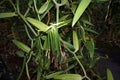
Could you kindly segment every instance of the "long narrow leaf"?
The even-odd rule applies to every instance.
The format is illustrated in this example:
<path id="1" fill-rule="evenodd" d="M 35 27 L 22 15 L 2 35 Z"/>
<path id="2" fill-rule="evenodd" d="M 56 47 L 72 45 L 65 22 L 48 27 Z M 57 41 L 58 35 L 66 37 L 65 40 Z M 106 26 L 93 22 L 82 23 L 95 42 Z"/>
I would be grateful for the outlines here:
<path id="1" fill-rule="evenodd" d="M 13 12 L 8 12 L 6 13 L 0 13 L 0 18 L 5 18 L 17 16 L 18 15 Z"/>
<path id="2" fill-rule="evenodd" d="M 73 27 L 81 16 L 90 3 L 92 1 L 90 0 L 81 0 L 81 1 L 76 11 L 73 19 L 72 26 Z"/>
<path id="3" fill-rule="evenodd" d="M 73 45 L 75 49 L 75 51 L 79 50 L 79 42 L 78 38 L 77 33 L 76 31 L 73 31 Z"/>
<path id="4" fill-rule="evenodd" d="M 47 9 L 50 1 L 45 2 L 40 8 L 39 11 L 40 14 L 44 13 Z"/>
<path id="5" fill-rule="evenodd" d="M 112 73 L 109 68 L 108 70 L 107 68 L 107 80 L 114 80 Z"/>
<path id="6" fill-rule="evenodd" d="M 94 51 L 95 47 L 94 46 L 94 42 L 92 38 L 89 42 L 88 40 L 85 45 L 88 50 L 90 54 L 90 58 L 93 59 L 94 55 Z"/>
<path id="7" fill-rule="evenodd" d="M 59 75 L 57 75 L 53 78 L 55 79 L 60 80 L 82 80 L 82 76 L 78 74 L 63 74 Z"/>
<path id="8" fill-rule="evenodd" d="M 13 40 L 13 42 L 16 46 L 22 50 L 27 53 L 29 53 L 31 49 L 26 45 L 23 43 L 19 41 L 15 40 Z"/>
<path id="9" fill-rule="evenodd" d="M 47 25 L 35 19 L 29 17 L 27 18 L 28 22 L 29 22 L 37 28 L 40 30 L 38 31 L 41 31 L 46 32 L 49 28 Z"/>

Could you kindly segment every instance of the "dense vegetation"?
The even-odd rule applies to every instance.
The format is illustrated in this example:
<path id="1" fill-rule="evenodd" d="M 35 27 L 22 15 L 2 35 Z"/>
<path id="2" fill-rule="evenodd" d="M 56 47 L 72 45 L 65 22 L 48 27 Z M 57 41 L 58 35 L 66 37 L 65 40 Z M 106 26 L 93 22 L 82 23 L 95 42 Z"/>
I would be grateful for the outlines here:
<path id="1" fill-rule="evenodd" d="M 101 76 L 101 74 L 94 69 L 95 65 L 100 58 L 100 56 L 99 55 L 95 53 L 95 46 L 97 43 L 97 41 L 101 41 L 120 47 L 120 39 L 119 41 L 120 33 L 120 26 L 119 28 L 120 22 L 119 24 L 120 15 L 118 11 L 120 11 L 119 7 L 118 6 L 120 2 L 119 0 L 1 0 L 0 3 L 0 22 L 1 24 L 7 22 L 7 24 L 3 24 L 3 26 L 6 25 L 10 25 L 10 28 L 5 32 L 1 33 L 1 35 L 7 33 L 7 37 L 12 41 L 11 45 L 12 44 L 14 43 L 18 48 L 12 45 L 12 49 L 14 49 L 14 54 L 15 54 L 23 59 L 23 64 L 24 65 L 20 66 L 19 75 L 17 74 L 16 76 L 17 80 L 23 79 L 26 80 L 62 80 L 104 80 L 108 79 L 109 80 L 113 80 L 113 77 L 111 72 L 110 69 L 107 69 L 107 77 L 105 76 Z M 2 40 L 2 42 L 6 42 L 8 41 Z"/>

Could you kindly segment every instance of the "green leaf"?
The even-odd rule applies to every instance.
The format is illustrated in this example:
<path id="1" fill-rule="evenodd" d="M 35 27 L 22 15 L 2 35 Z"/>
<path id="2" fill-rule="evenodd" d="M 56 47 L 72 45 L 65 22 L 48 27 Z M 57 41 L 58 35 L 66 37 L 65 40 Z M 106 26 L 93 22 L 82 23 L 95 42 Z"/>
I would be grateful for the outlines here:
<path id="1" fill-rule="evenodd" d="M 67 25 L 71 22 L 71 19 L 67 20 L 66 20 L 62 22 L 58 23 L 58 27 L 56 28 L 60 28 L 63 27 Z"/>
<path id="2" fill-rule="evenodd" d="M 67 3 L 68 0 L 61 0 L 61 4 L 63 4 L 63 5 Z"/>
<path id="3" fill-rule="evenodd" d="M 17 16 L 18 15 L 14 13 L 16 12 L 10 12 L 6 13 L 0 13 L 0 18 L 5 18 Z"/>
<path id="4" fill-rule="evenodd" d="M 50 74 L 44 77 L 47 79 L 50 79 L 57 75 L 61 74 L 62 73 L 64 72 L 62 71 L 58 71 L 60 72 L 57 72 Z"/>
<path id="5" fill-rule="evenodd" d="M 64 15 L 66 16 L 62 16 L 59 20 L 60 22 L 66 20 L 64 19 L 68 18 L 69 15 Z"/>
<path id="6" fill-rule="evenodd" d="M 90 54 L 90 58 L 93 60 L 94 55 L 94 51 L 95 47 L 94 48 L 94 43 L 93 39 L 91 39 L 85 43 L 85 45 L 88 50 Z"/>
<path id="7" fill-rule="evenodd" d="M 73 45 L 75 49 L 75 53 L 78 49 L 79 51 L 79 42 L 78 38 L 77 33 L 76 31 L 73 31 Z"/>
<path id="8" fill-rule="evenodd" d="M 107 80 L 114 80 L 112 73 L 109 68 L 108 70 L 107 68 Z"/>
<path id="9" fill-rule="evenodd" d="M 43 14 L 47 9 L 50 1 L 48 1 L 44 3 L 40 8 L 38 12 L 40 13 L 38 14 Z"/>
<path id="10" fill-rule="evenodd" d="M 40 30 L 38 31 L 41 31 L 45 32 L 50 28 L 45 24 L 44 23 L 32 18 L 29 17 L 27 18 L 28 22 L 29 22 L 37 28 Z"/>
<path id="11" fill-rule="evenodd" d="M 55 79 L 58 80 L 82 80 L 82 76 L 78 74 L 60 74 L 62 75 L 57 75 L 53 78 Z"/>
<path id="12" fill-rule="evenodd" d="M 77 8 L 77 4 L 73 2 L 71 6 L 71 10 L 73 14 L 74 14 Z"/>
<path id="13" fill-rule="evenodd" d="M 81 20 L 82 22 L 91 26 L 94 26 L 92 23 L 86 20 Z"/>
<path id="14" fill-rule="evenodd" d="M 29 53 L 31 49 L 26 45 L 23 43 L 19 41 L 15 40 L 13 40 L 13 42 L 16 46 L 22 50 L 27 53 Z"/>
<path id="15" fill-rule="evenodd" d="M 68 42 L 67 41 L 63 41 L 62 39 L 63 46 L 68 48 L 69 49 L 73 51 L 74 50 L 75 50 L 74 46 Z"/>
<path id="16" fill-rule="evenodd" d="M 22 51 L 17 51 L 16 54 L 18 57 L 25 57 L 25 55 L 23 54 L 26 54 Z"/>
<path id="17" fill-rule="evenodd" d="M 90 0 L 81 0 L 81 1 L 76 11 L 73 19 L 72 26 L 73 27 L 81 16 L 90 3 L 92 1 Z"/>
<path id="18" fill-rule="evenodd" d="M 89 28 L 84 28 L 85 30 L 98 35 L 99 33 L 94 30 L 93 30 Z"/>

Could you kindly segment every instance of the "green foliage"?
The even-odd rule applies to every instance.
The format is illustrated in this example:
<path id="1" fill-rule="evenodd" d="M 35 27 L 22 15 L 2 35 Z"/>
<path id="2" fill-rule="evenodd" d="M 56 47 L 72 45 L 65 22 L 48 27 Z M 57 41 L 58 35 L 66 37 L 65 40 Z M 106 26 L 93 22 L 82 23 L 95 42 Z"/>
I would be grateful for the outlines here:
<path id="1" fill-rule="evenodd" d="M 72 24 L 72 28 L 81 16 L 90 3 L 92 1 L 90 0 L 81 0 L 81 1 L 74 15 L 73 21 Z"/>
<path id="2" fill-rule="evenodd" d="M 82 80 L 82 76 L 77 74 L 60 74 L 62 75 L 58 75 L 54 76 L 54 79 L 57 80 Z"/>
<path id="3" fill-rule="evenodd" d="M 17 16 L 18 15 L 13 12 L 9 12 L 7 13 L 0 13 L 0 18 L 5 18 Z"/>
<path id="4" fill-rule="evenodd" d="M 109 68 L 108 70 L 107 68 L 107 80 L 114 80 L 112 73 Z"/>
<path id="5" fill-rule="evenodd" d="M 0 13 L 0 18 L 15 17 L 15 19 L 17 19 L 21 22 L 20 25 L 23 25 L 25 29 L 26 33 L 23 33 L 28 36 L 28 39 L 24 39 L 29 41 L 29 42 L 24 43 L 19 40 L 14 39 L 13 42 L 18 48 L 22 50 L 23 51 L 17 51 L 16 53 L 19 57 L 23 57 L 25 60 L 20 74 L 18 78 L 18 80 L 20 79 L 22 73 L 25 67 L 27 76 L 27 80 L 31 80 L 31 75 L 34 73 L 31 73 L 31 68 L 29 64 L 31 60 L 36 66 L 34 70 L 35 76 L 37 80 L 53 79 L 68 80 L 80 80 L 84 79 L 91 80 L 90 77 L 87 72 L 91 71 L 93 70 L 88 67 L 92 64 L 93 66 L 97 60 L 94 53 L 95 47 L 94 43 L 93 34 L 99 34 L 94 30 L 93 26 L 95 26 L 91 23 L 91 19 L 90 14 L 88 9 L 89 5 L 92 1 L 90 0 L 81 0 L 77 1 L 67 0 L 61 0 L 59 3 L 59 0 L 45 0 L 47 1 L 41 0 L 29 0 L 21 2 L 22 1 L 18 0 L 15 3 L 14 0 L 10 0 L 10 3 L 13 7 L 15 11 L 11 13 Z M 79 66 L 80 73 L 79 71 L 74 72 L 71 69 L 76 67 Z M 83 52 L 84 49 L 87 49 L 87 55 L 84 55 Z M 25 54 L 25 53 L 30 53 L 26 55 Z M 22 4 L 24 3 L 28 5 L 26 5 Z M 73 66 L 71 68 L 71 65 L 75 65 Z M 28 44 L 29 46 L 25 45 Z M 90 57 L 85 57 L 88 56 Z"/>

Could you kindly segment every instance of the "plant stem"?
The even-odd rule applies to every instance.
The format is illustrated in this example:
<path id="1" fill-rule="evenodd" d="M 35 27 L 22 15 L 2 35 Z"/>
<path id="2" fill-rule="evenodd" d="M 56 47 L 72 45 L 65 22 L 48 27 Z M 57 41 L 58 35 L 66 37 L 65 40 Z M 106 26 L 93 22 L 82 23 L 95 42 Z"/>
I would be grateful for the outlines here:
<path id="1" fill-rule="evenodd" d="M 59 18 L 59 7 L 60 6 L 56 5 L 56 10 L 57 8 L 56 14 L 56 18 L 57 26 L 58 28 Z"/>
<path id="2" fill-rule="evenodd" d="M 36 0 L 32 0 L 34 1 L 34 7 L 37 14 L 38 20 L 40 21 L 41 20 L 39 15 L 36 3 Z"/>
<path id="3" fill-rule="evenodd" d="M 31 30 L 36 37 L 37 35 L 37 34 L 33 28 L 31 26 L 26 20 L 24 16 L 23 15 L 19 13 L 19 15 L 23 20 L 26 24 Z"/>
<path id="4" fill-rule="evenodd" d="M 9 1 L 13 7 L 16 12 L 16 8 L 15 5 L 12 0 L 9 0 Z M 7 0 L 3 0 L 5 1 Z"/>
<path id="5" fill-rule="evenodd" d="M 17 79 L 17 80 L 21 80 L 20 79 L 23 73 L 25 66 L 26 61 L 26 57 L 24 57 L 24 59 L 21 71 Z"/>

